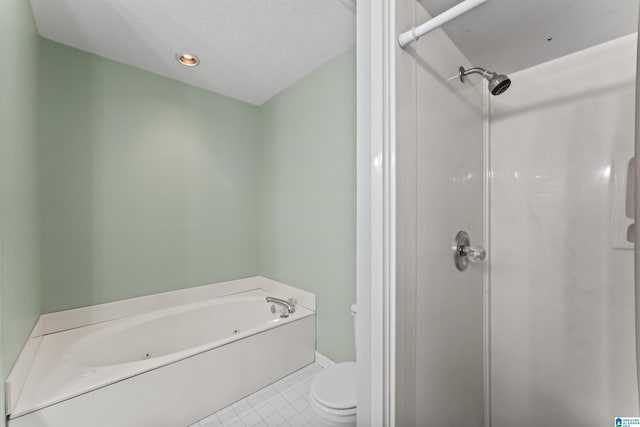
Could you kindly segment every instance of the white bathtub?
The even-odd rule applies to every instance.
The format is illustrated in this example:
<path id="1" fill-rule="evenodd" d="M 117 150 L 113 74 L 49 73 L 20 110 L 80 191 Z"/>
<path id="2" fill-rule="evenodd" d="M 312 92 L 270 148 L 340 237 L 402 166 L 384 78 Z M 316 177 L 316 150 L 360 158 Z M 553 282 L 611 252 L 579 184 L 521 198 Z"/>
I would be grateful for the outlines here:
<path id="1" fill-rule="evenodd" d="M 14 408 L 10 412 L 10 427 L 151 426 L 184 427 L 225 406 L 312 362 L 315 354 L 315 311 L 301 305 L 287 318 L 281 318 L 279 309 L 274 315 L 264 297 L 274 295 L 261 288 L 240 293 L 166 308 L 45 335 L 41 339 L 38 349 Z"/>

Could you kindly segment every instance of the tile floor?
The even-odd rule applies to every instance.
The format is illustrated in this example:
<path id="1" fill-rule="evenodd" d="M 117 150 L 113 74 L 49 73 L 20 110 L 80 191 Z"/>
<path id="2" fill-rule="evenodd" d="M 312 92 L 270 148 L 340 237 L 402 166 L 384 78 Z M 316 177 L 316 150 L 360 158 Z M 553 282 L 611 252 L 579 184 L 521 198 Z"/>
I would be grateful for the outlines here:
<path id="1" fill-rule="evenodd" d="M 314 363 L 302 369 L 207 417 L 189 427 L 217 427 L 221 426 L 238 427 L 271 427 L 288 426 L 292 427 L 315 426 L 319 427 L 328 425 L 315 414 L 309 403 L 308 393 L 311 382 L 315 374 L 323 369 L 320 365 Z"/>

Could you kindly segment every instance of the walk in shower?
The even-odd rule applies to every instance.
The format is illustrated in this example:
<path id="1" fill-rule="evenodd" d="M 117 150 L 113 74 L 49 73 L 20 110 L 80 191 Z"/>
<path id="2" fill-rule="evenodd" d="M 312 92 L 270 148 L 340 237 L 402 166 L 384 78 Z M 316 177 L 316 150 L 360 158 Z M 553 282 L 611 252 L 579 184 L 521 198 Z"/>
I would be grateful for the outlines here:
<path id="1" fill-rule="evenodd" d="M 390 415 L 397 426 L 451 426 L 456 425 L 506 427 L 614 426 L 614 418 L 639 416 L 635 337 L 633 162 L 636 115 L 637 2 L 554 2 L 555 17 L 550 16 L 550 2 L 476 1 L 473 10 L 455 20 L 456 26 L 432 31 L 418 40 L 407 29 L 419 26 L 460 1 L 428 0 L 394 3 L 395 44 L 392 51 L 395 146 L 395 360 L 393 366 L 395 392 Z M 607 12 L 609 22 L 590 27 L 588 18 L 593 11 Z M 397 43 L 397 36 L 406 31 L 408 41 Z M 571 35 L 585 39 L 582 44 L 566 39 Z M 579 32 L 576 22 L 592 29 Z M 516 46 L 519 54 L 508 57 Z"/>

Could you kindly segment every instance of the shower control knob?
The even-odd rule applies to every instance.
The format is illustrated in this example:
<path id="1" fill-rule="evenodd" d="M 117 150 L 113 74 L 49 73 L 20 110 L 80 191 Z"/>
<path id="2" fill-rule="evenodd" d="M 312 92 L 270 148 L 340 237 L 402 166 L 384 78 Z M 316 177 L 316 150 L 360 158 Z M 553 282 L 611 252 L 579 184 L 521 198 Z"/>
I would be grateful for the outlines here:
<path id="1" fill-rule="evenodd" d="M 478 262 L 483 261 L 486 257 L 486 252 L 484 248 L 477 246 L 466 246 L 463 250 L 463 255 L 467 257 L 470 261 L 474 262 Z"/>
<path id="2" fill-rule="evenodd" d="M 479 246 L 471 246 L 469 235 L 464 231 L 459 231 L 456 236 L 452 247 L 455 265 L 458 270 L 463 271 L 468 267 L 469 262 L 480 262 L 485 260 L 486 256 L 486 250 Z"/>

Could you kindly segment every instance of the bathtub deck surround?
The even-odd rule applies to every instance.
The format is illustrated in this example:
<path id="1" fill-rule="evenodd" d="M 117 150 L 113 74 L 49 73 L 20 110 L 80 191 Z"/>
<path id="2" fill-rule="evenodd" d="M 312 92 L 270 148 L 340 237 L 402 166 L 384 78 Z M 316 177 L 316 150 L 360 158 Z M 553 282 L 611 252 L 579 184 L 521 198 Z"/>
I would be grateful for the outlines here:
<path id="1" fill-rule="evenodd" d="M 314 311 L 316 310 L 316 298 L 315 294 L 260 276 L 216 283 L 208 285 L 167 292 L 124 300 L 46 314 L 41 316 L 43 324 L 43 334 L 48 334 L 74 328 L 134 315 L 142 314 L 162 309 L 246 291 L 257 289 L 262 289 L 279 297 L 287 299 L 294 298 L 298 304 Z"/>
<path id="2" fill-rule="evenodd" d="M 7 403 L 11 427 L 56 425 L 77 426 L 109 426 L 116 422 L 122 426 L 172 426 L 191 423 L 313 362 L 315 358 L 315 298 L 312 294 L 260 277 L 245 279 L 68 311 L 42 316 L 21 356 L 25 361 L 17 364 L 8 381 Z M 278 309 L 266 301 L 267 297 L 296 300 L 295 311 L 283 317 Z M 157 407 L 157 411 L 146 411 L 149 406 Z M 123 422 L 119 414 L 128 414 Z"/>

